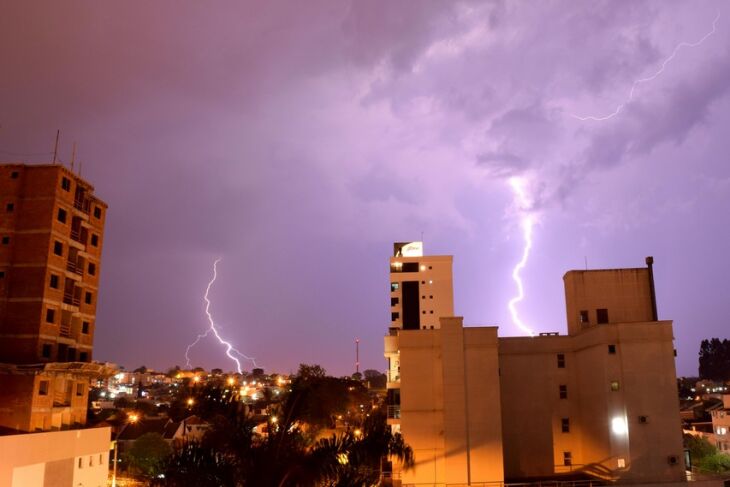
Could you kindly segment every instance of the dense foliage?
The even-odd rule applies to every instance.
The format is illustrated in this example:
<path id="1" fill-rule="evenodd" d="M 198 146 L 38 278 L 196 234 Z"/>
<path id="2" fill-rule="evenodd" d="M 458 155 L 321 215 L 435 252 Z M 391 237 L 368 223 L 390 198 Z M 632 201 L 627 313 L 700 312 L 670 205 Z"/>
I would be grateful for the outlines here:
<path id="1" fill-rule="evenodd" d="M 713 338 L 709 340 L 705 339 L 701 343 L 699 355 L 699 373 L 701 378 L 716 381 L 726 381 L 730 380 L 730 340 L 726 339 Z"/>

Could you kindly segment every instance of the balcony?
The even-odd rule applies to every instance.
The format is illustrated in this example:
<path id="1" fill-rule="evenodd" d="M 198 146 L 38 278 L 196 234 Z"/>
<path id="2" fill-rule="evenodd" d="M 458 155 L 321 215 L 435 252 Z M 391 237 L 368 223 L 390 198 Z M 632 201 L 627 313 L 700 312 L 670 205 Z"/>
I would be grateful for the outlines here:
<path id="1" fill-rule="evenodd" d="M 80 306 L 80 295 L 79 297 L 75 297 L 73 293 L 64 292 L 63 301 L 66 304 L 68 304 L 76 306 Z"/>
<path id="2" fill-rule="evenodd" d="M 89 199 L 84 198 L 82 199 L 75 199 L 74 202 L 73 206 L 77 209 L 88 215 L 90 212 L 90 203 Z"/>
<path id="3" fill-rule="evenodd" d="M 59 333 L 61 337 L 71 338 L 71 328 L 70 324 L 66 324 L 62 323 L 60 324 Z"/>
<path id="4" fill-rule="evenodd" d="M 79 275 L 83 275 L 83 265 L 79 265 L 77 262 L 69 260 L 67 263 L 66 269 L 71 272 L 75 273 Z"/>
<path id="5" fill-rule="evenodd" d="M 387 407 L 387 419 L 400 419 L 400 405 L 390 405 L 388 406 Z"/>

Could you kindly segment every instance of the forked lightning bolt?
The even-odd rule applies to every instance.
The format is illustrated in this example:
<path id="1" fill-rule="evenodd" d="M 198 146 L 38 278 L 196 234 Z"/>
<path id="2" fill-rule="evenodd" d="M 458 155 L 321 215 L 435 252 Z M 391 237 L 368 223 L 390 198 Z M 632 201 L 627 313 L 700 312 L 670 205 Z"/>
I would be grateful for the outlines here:
<path id="1" fill-rule="evenodd" d="M 211 302 L 209 298 L 210 290 L 217 278 L 217 265 L 223 259 L 219 258 L 214 261 L 213 268 L 213 276 L 206 288 L 203 298 L 205 302 L 205 312 L 210 327 L 203 334 L 199 334 L 194 342 L 187 347 L 185 354 L 187 367 L 192 368 L 189 356 L 190 350 L 202 339 L 206 337 L 212 332 L 219 342 L 226 347 L 226 355 L 236 363 L 238 373 L 242 373 L 242 369 L 240 361 L 234 354 L 252 362 L 254 366 L 257 366 L 254 358 L 247 356 L 235 348 L 227 341 L 221 337 L 211 314 L 210 309 Z"/>
<path id="2" fill-rule="evenodd" d="M 531 336 L 536 334 L 519 318 L 516 307 L 516 304 L 523 300 L 525 296 L 523 283 L 519 273 L 526 267 L 532 246 L 532 232 L 535 221 L 534 215 L 530 211 L 530 201 L 526 194 L 524 186 L 524 179 L 513 177 L 509 181 L 511 187 L 515 195 L 516 204 L 521 217 L 521 225 L 523 234 L 524 244 L 522 256 L 520 260 L 513 269 L 512 273 L 512 277 L 517 286 L 518 294 L 509 301 L 508 305 L 511 315 L 513 323 L 520 329 Z"/>
<path id="3" fill-rule="evenodd" d="M 604 121 L 613 118 L 623 110 L 625 106 L 633 101 L 634 95 L 637 88 L 640 84 L 646 83 L 652 81 L 661 75 L 667 66 L 676 56 L 680 49 L 685 47 L 690 48 L 698 47 L 702 44 L 711 36 L 716 32 L 716 27 L 720 17 L 719 11 L 712 24 L 712 29 L 700 39 L 694 43 L 682 42 L 677 45 L 669 57 L 664 60 L 660 67 L 653 75 L 639 79 L 633 82 L 626 101 L 618 105 L 614 111 L 604 116 L 579 116 L 572 113 L 572 117 L 582 121 Z"/>

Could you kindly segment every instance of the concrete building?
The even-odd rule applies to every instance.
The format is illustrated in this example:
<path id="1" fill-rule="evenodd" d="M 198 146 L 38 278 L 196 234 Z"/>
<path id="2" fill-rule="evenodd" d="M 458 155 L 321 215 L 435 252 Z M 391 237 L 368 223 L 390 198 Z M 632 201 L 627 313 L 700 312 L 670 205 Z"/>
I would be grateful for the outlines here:
<path id="1" fill-rule="evenodd" d="M 714 442 L 720 452 L 730 455 L 730 394 L 725 394 L 722 396 L 723 402 L 723 407 L 711 411 L 712 423 L 712 429 L 714 437 Z"/>
<path id="2" fill-rule="evenodd" d="M 465 484 L 543 479 L 588 477 L 644 483 L 681 481 L 685 478 L 682 437 L 678 406 L 671 321 L 657 320 L 650 260 L 648 268 L 580 271 L 569 271 L 564 277 L 569 334 L 548 333 L 535 337 L 498 338 L 497 327 L 464 327 L 461 317 L 440 316 L 440 326 L 390 330 L 385 339 L 386 357 L 399 359 L 398 394 L 389 394 L 389 407 L 406 442 L 414 449 L 416 468 L 402 472 L 402 484 Z M 420 270 L 421 259 L 412 260 Z"/>
<path id="3" fill-rule="evenodd" d="M 95 196 L 93 186 L 61 165 L 1 164 L 0 169 L 0 365 L 0 426 L 23 431 L 44 430 L 85 423 L 89 379 L 94 368 L 87 365 L 91 363 L 104 227 L 107 205 Z"/>
<path id="4" fill-rule="evenodd" d="M 79 430 L 0 436 L 0 487 L 44 487 L 67 486 L 106 487 L 108 475 L 110 427 Z"/>

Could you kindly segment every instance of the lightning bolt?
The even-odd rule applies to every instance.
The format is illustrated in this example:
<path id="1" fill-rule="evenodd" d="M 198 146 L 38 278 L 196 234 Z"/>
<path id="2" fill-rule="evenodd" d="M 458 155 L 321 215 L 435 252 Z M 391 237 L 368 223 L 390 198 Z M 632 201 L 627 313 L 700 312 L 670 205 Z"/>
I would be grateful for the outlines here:
<path id="1" fill-rule="evenodd" d="M 524 181 L 522 178 L 514 177 L 509 179 L 509 183 L 514 193 L 518 211 L 521 215 L 521 226 L 523 234 L 524 244 L 522 256 L 520 260 L 513 269 L 512 273 L 512 277 L 517 286 L 518 294 L 509 301 L 508 306 L 514 324 L 520 329 L 531 336 L 536 334 L 519 318 L 516 307 L 516 304 L 522 301 L 525 296 L 523 283 L 519 273 L 526 267 L 532 246 L 532 233 L 535 222 L 535 216 L 530 212 L 531 202 L 526 193 L 524 186 Z"/>
<path id="2" fill-rule="evenodd" d="M 582 121 L 604 121 L 612 118 L 619 114 L 627 104 L 632 103 L 636 89 L 639 85 L 652 81 L 662 74 L 667 66 L 676 56 L 680 49 L 685 48 L 694 48 L 699 46 L 704 43 L 707 39 L 715 33 L 717 24 L 720 18 L 720 13 L 718 12 L 712 24 L 712 29 L 700 39 L 694 43 L 684 42 L 679 43 L 674 49 L 670 56 L 665 59 L 658 70 L 653 75 L 633 81 L 628 97 L 624 103 L 619 104 L 613 112 L 604 116 L 580 116 L 573 114 L 570 116 Z"/>
<path id="3" fill-rule="evenodd" d="M 188 346 L 185 353 L 187 367 L 191 369 L 191 362 L 189 356 L 190 351 L 201 339 L 205 338 L 212 332 L 219 342 L 226 347 L 226 355 L 236 363 L 238 373 L 242 373 L 241 361 L 234 355 L 236 355 L 252 362 L 254 366 L 257 366 L 255 359 L 247 356 L 232 346 L 231 343 L 222 338 L 218 330 L 210 311 L 211 302 L 209 298 L 210 289 L 217 279 L 217 265 L 222 259 L 218 258 L 214 261 L 213 268 L 213 277 L 208 283 L 203 298 L 205 302 L 205 312 L 210 327 L 203 333 L 198 335 L 195 341 Z"/>

